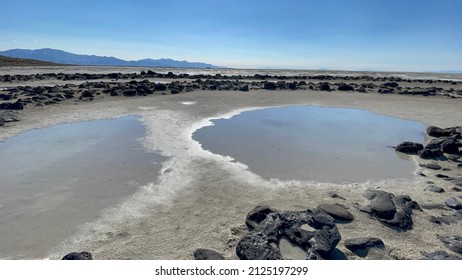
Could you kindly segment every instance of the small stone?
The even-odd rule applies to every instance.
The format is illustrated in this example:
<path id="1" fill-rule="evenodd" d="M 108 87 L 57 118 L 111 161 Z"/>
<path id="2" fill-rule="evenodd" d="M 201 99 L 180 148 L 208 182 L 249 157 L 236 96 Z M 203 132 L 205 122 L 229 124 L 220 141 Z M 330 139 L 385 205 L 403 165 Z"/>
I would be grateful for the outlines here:
<path id="1" fill-rule="evenodd" d="M 63 260 L 93 260 L 91 253 L 83 251 L 84 252 L 72 252 L 66 255 L 61 259 Z"/>
<path id="2" fill-rule="evenodd" d="M 437 193 L 442 193 L 446 191 L 442 188 L 437 186 L 431 185 L 432 186 L 428 186 L 427 189 L 429 191 Z"/>
<path id="3" fill-rule="evenodd" d="M 195 260 L 224 260 L 224 257 L 219 253 L 215 251 L 209 249 L 205 249 L 199 248 L 200 249 L 196 249 L 193 254 Z"/>
<path id="4" fill-rule="evenodd" d="M 462 203 L 454 197 L 451 197 L 446 200 L 445 201 L 445 205 L 453 209 L 458 210 L 462 209 Z"/>
<path id="5" fill-rule="evenodd" d="M 423 167 L 434 170 L 440 170 L 441 168 L 442 167 L 437 164 L 433 163 L 425 163 L 423 164 L 419 164 L 420 167 Z"/>
<path id="6" fill-rule="evenodd" d="M 426 130 L 427 134 L 430 136 L 435 137 L 439 137 L 450 136 L 451 134 L 451 130 L 447 129 L 443 129 L 435 126 L 429 126 Z"/>
<path id="7" fill-rule="evenodd" d="M 354 217 L 346 208 L 346 207 L 340 204 L 321 204 L 316 208 L 326 213 L 332 217 L 337 220 L 344 221 L 351 221 L 355 218 Z"/>
<path id="8" fill-rule="evenodd" d="M 329 194 L 328 195 L 332 198 L 337 198 L 342 200 L 346 200 L 347 199 L 341 196 L 337 194 L 339 193 L 333 192 L 335 191 L 331 191 L 327 193 Z"/>
<path id="9" fill-rule="evenodd" d="M 395 150 L 402 153 L 414 155 L 418 154 L 418 152 L 424 149 L 424 147 L 423 145 L 419 143 L 409 142 L 403 142 L 398 145 Z"/>
<path id="10" fill-rule="evenodd" d="M 345 247 L 350 250 L 355 250 L 366 249 L 372 247 L 379 247 L 384 246 L 384 244 L 382 240 L 378 238 L 370 237 L 357 237 L 359 238 L 354 238 L 346 239 L 345 242 Z"/>

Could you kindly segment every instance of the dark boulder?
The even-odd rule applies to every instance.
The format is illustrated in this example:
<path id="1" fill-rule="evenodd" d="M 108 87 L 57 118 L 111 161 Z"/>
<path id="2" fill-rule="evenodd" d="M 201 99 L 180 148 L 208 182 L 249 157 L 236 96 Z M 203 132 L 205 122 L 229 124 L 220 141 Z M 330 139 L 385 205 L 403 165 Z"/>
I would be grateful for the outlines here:
<path id="1" fill-rule="evenodd" d="M 446 199 L 444 203 L 445 203 L 446 206 L 453 209 L 458 210 L 462 209 L 462 204 L 458 199 L 454 197 L 449 197 L 451 198 Z"/>
<path id="2" fill-rule="evenodd" d="M 277 88 L 277 84 L 273 82 L 265 82 L 263 86 L 264 89 L 269 90 L 276 90 Z"/>
<path id="3" fill-rule="evenodd" d="M 459 154 L 459 148 L 457 142 L 453 140 L 447 140 L 443 142 L 441 146 L 441 150 L 443 153 L 454 154 Z"/>
<path id="4" fill-rule="evenodd" d="M 3 110 L 23 110 L 24 108 L 24 106 L 22 102 L 21 101 L 17 101 L 13 103 L 9 102 L 5 102 L 0 104 L 0 109 Z"/>
<path id="5" fill-rule="evenodd" d="M 399 86 L 399 84 L 395 82 L 388 82 L 381 85 L 384 87 L 392 87 L 394 88 Z"/>
<path id="6" fill-rule="evenodd" d="M 426 130 L 426 131 L 429 136 L 435 137 L 439 137 L 450 136 L 451 134 L 451 130 L 449 129 L 444 129 L 434 126 L 429 126 Z"/>
<path id="7" fill-rule="evenodd" d="M 249 85 L 247 84 L 242 86 L 239 88 L 239 91 L 246 92 L 250 91 L 249 90 Z"/>
<path id="8" fill-rule="evenodd" d="M 292 90 L 296 90 L 297 88 L 297 83 L 295 82 L 290 82 L 292 83 L 288 83 L 288 88 Z"/>
<path id="9" fill-rule="evenodd" d="M 258 206 L 254 208 L 247 214 L 246 218 L 246 222 L 245 222 L 248 228 L 252 230 L 253 229 L 257 228 L 262 221 L 266 219 L 267 215 L 271 213 L 277 212 L 277 210 L 272 208 L 268 206 Z"/>
<path id="10" fill-rule="evenodd" d="M 325 227 L 321 230 L 317 230 L 313 239 L 310 241 L 311 245 L 315 252 L 322 256 L 324 258 L 328 258 L 330 254 L 335 248 L 340 241 L 341 240 L 341 236 L 339 232 L 337 226 L 331 228 Z"/>
<path id="11" fill-rule="evenodd" d="M 66 255 L 61 259 L 63 260 L 93 260 L 91 253 L 87 252 L 83 251 L 85 252 L 72 252 Z"/>
<path id="12" fill-rule="evenodd" d="M 397 146 L 395 150 L 402 153 L 414 155 L 418 154 L 419 151 L 423 150 L 423 145 L 419 143 L 409 142 L 403 142 Z"/>
<path id="13" fill-rule="evenodd" d="M 215 251 L 209 249 L 205 249 L 199 248 L 194 251 L 193 254 L 195 260 L 224 260 L 224 257 L 219 253 Z"/>
<path id="14" fill-rule="evenodd" d="M 355 218 L 354 217 L 351 212 L 348 211 L 345 206 L 344 206 L 340 204 L 321 204 L 316 208 L 324 212 L 329 215 L 333 218 L 340 221 L 351 221 Z"/>
<path id="15" fill-rule="evenodd" d="M 353 251 L 355 250 L 359 250 L 366 249 L 372 247 L 383 247 L 384 243 L 381 239 L 372 237 L 356 237 L 358 238 L 354 238 L 346 239 L 344 244 L 346 248 Z"/>
<path id="16" fill-rule="evenodd" d="M 342 84 L 338 86 L 338 90 L 341 91 L 354 91 L 354 90 L 353 86 L 346 84 Z"/>
<path id="17" fill-rule="evenodd" d="M 90 91 L 90 90 L 86 90 L 81 93 L 81 98 L 94 98 L 94 96 L 93 92 Z"/>
<path id="18" fill-rule="evenodd" d="M 156 83 L 154 87 L 156 91 L 163 91 L 167 90 L 167 86 L 165 84 L 159 83 L 157 85 Z"/>
<path id="19" fill-rule="evenodd" d="M 331 89 L 328 83 L 320 83 L 318 88 L 319 88 L 320 91 L 330 91 Z"/>
<path id="20" fill-rule="evenodd" d="M 434 159 L 438 158 L 442 156 L 442 154 L 441 150 L 437 149 L 423 149 L 418 152 L 418 156 L 423 159 Z"/>
<path id="21" fill-rule="evenodd" d="M 371 199 L 369 206 L 373 214 L 379 218 L 388 220 L 393 219 L 394 216 L 397 210 L 395 205 L 392 199 L 393 195 L 384 191 L 372 191 Z"/>
<path id="22" fill-rule="evenodd" d="M 408 196 L 404 195 L 395 196 L 391 193 L 378 190 L 373 190 L 366 193 L 366 197 L 370 200 L 370 204 L 366 206 L 360 206 L 359 210 L 373 216 L 382 223 L 388 226 L 402 230 L 407 230 L 411 229 L 413 224 L 412 215 L 412 210 L 422 210 L 419 205 Z"/>
<path id="23" fill-rule="evenodd" d="M 136 96 L 137 94 L 137 90 L 135 89 L 127 89 L 123 90 L 123 95 L 129 97 Z"/>

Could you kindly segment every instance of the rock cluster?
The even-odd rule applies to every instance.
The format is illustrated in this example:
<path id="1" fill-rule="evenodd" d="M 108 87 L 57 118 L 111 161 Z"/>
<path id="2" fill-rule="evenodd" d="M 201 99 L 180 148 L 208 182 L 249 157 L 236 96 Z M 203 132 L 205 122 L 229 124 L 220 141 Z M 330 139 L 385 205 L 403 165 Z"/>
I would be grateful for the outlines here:
<path id="1" fill-rule="evenodd" d="M 369 205 L 362 206 L 358 206 L 359 210 L 368 214 L 383 224 L 399 230 L 407 230 L 411 229 L 413 224 L 412 215 L 413 210 L 417 210 L 422 211 L 418 203 L 414 201 L 407 195 L 395 195 L 391 193 L 379 190 L 369 190 L 365 195 L 370 202 Z"/>
<path id="2" fill-rule="evenodd" d="M 248 213 L 246 220 L 246 224 L 250 231 L 240 240 L 236 248 L 236 255 L 243 260 L 271 260 L 284 259 L 279 248 L 279 243 L 282 238 L 285 238 L 306 252 L 306 259 L 328 259 L 332 258 L 332 253 L 341 239 L 341 236 L 335 223 L 333 218 L 321 210 L 314 209 L 303 211 L 278 211 L 266 206 L 258 206 Z M 306 225 L 313 230 L 302 229 L 303 225 Z"/>
<path id="3" fill-rule="evenodd" d="M 421 160 L 425 161 L 429 160 L 436 161 L 444 161 L 452 167 L 442 168 L 438 163 L 432 162 L 425 162 L 418 164 L 422 167 L 432 170 L 437 170 L 448 171 L 452 169 L 457 170 L 462 156 L 462 126 L 445 128 L 441 128 L 434 126 L 430 126 L 426 129 L 427 139 L 425 146 L 419 143 L 408 142 L 404 142 L 398 145 L 395 149 L 399 152 L 412 155 L 417 155 Z M 434 175 L 437 178 L 452 182 L 456 186 L 462 186 L 462 177 L 449 176 L 449 174 L 438 173 Z"/>

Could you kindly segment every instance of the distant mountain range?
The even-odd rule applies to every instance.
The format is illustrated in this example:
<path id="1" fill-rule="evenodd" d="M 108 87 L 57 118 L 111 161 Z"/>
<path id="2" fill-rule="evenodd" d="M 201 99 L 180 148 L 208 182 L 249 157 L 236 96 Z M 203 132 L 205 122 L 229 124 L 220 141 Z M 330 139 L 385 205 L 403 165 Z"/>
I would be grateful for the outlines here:
<path id="1" fill-rule="evenodd" d="M 26 59 L 20 58 L 1 56 L 0 54 L 0 67 L 11 66 L 15 67 L 26 66 L 56 66 L 61 65 L 55 63 L 49 62 L 30 59 Z"/>
<path id="2" fill-rule="evenodd" d="M 25 49 L 13 49 L 4 51 L 0 51 L 0 55 L 10 57 L 28 59 L 32 59 L 50 62 L 62 64 L 82 65 L 89 66 L 139 66 L 162 67 L 195 68 L 220 68 L 220 67 L 205 63 L 197 62 L 180 61 L 169 59 L 152 59 L 132 60 L 128 61 L 113 57 L 90 55 L 86 55 L 76 54 L 55 49 L 44 48 L 42 49 L 33 50 Z"/>

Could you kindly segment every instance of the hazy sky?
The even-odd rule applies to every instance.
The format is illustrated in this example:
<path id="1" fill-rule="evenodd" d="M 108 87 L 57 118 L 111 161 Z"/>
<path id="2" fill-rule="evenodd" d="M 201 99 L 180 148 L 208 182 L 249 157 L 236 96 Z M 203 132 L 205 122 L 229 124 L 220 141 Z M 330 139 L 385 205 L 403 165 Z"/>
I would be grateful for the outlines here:
<path id="1" fill-rule="evenodd" d="M 181 0 L 110 0 L 6 0 L 0 6 L 0 50 L 16 48 L 56 48 L 75 53 L 114 56 L 124 59 L 163 58 L 205 62 L 222 66 L 248 68 L 275 68 L 369 70 L 414 71 L 462 70 L 462 0 L 456 0 L 303 0 Z"/>

